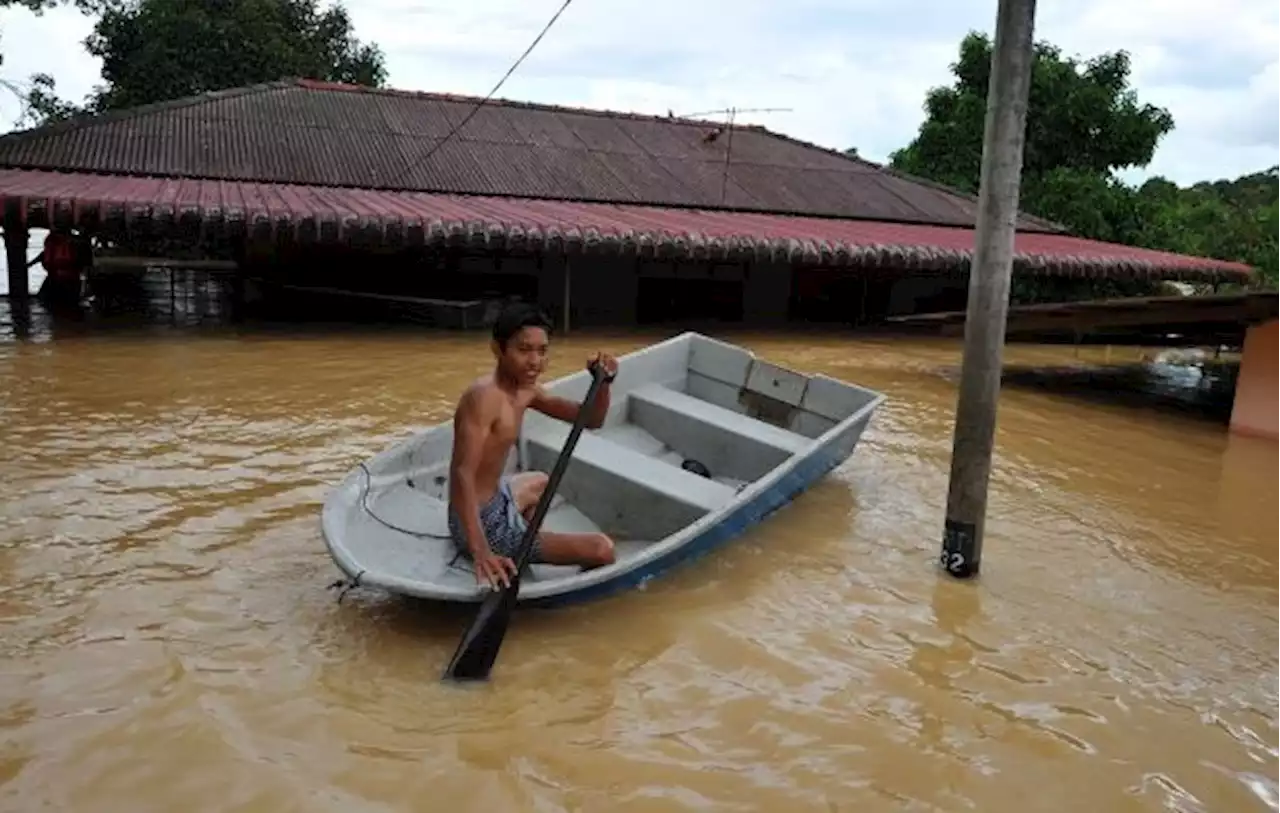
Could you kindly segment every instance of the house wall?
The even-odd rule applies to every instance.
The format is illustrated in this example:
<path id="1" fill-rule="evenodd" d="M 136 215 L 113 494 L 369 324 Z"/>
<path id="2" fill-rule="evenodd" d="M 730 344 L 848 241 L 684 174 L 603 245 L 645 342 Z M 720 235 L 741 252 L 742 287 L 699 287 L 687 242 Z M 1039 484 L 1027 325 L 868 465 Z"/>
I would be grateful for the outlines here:
<path id="1" fill-rule="evenodd" d="M 538 302 L 559 328 L 564 328 L 567 275 L 569 329 L 687 321 L 779 325 L 793 320 L 853 324 L 874 321 L 891 307 L 911 308 L 911 303 L 936 294 L 948 281 L 930 280 L 902 287 L 896 273 L 870 275 L 861 269 L 799 269 L 780 263 L 652 260 L 612 255 L 531 255 L 419 249 L 399 252 L 371 252 L 331 247 L 292 248 L 281 252 L 273 246 L 248 253 L 248 273 L 291 283 L 393 295 L 494 302 L 516 297 Z"/>
<path id="2" fill-rule="evenodd" d="M 1260 437 L 1278 440 L 1277 415 L 1278 354 L 1277 343 L 1280 333 L 1277 319 L 1248 327 L 1245 339 L 1230 423 L 1230 432 Z"/>

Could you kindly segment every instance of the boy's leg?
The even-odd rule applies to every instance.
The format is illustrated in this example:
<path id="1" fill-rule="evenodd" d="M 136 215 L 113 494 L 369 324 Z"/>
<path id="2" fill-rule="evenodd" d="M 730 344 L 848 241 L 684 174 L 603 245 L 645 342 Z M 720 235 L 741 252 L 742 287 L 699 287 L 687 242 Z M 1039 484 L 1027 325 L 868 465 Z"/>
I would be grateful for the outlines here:
<path id="1" fill-rule="evenodd" d="M 615 561 L 614 542 L 604 533 L 560 533 L 542 530 L 538 536 L 536 561 L 547 564 L 566 565 L 579 565 L 585 568 L 593 568 L 611 564 Z M 517 508 L 526 521 L 530 521 L 547 484 L 548 476 L 541 472 L 524 472 L 511 476 L 509 483 Z"/>

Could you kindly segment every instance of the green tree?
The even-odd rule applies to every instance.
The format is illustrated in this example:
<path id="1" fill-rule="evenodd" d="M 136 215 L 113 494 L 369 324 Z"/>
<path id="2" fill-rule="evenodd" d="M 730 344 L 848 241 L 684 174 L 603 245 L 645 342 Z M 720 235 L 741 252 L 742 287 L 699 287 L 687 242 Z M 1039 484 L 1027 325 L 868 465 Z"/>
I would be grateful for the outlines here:
<path id="1" fill-rule="evenodd" d="M 386 82 L 385 58 L 377 45 L 365 44 L 355 38 L 349 16 L 340 4 L 321 11 L 315 0 L 129 0 L 100 6 L 94 30 L 84 43 L 89 53 L 102 59 L 104 84 L 86 101 L 84 112 L 102 112 L 290 77 L 299 77 L 376 86 Z M 70 109 L 55 97 L 51 83 L 43 83 L 28 99 L 33 114 L 46 120 L 65 116 Z"/>
<path id="2" fill-rule="evenodd" d="M 52 76 L 42 73 L 31 75 L 30 86 L 21 96 L 23 107 L 20 122 L 35 126 L 68 118 L 80 112 L 80 108 L 74 104 L 61 99 L 56 94 L 55 81 Z"/>
<path id="3" fill-rule="evenodd" d="M 1173 117 L 1163 108 L 1141 104 L 1129 86 L 1130 62 L 1126 52 L 1108 53 L 1085 62 L 1063 57 L 1059 49 L 1047 43 L 1036 44 L 1029 98 L 1023 173 L 1031 179 L 1057 170 L 1075 170 L 1087 176 L 1103 176 L 1123 168 L 1147 166 L 1161 137 L 1173 129 Z M 952 65 L 955 84 L 930 90 L 925 103 L 926 119 L 914 141 L 889 156 L 894 169 L 931 179 L 971 193 L 978 191 L 992 45 L 987 36 L 971 31 L 960 44 L 958 61 Z"/>
<path id="4" fill-rule="evenodd" d="M 1182 189 L 1163 179 L 1150 180 L 1137 191 L 1148 208 L 1148 215 L 1134 241 L 1137 245 L 1244 262 L 1260 271 L 1259 284 L 1275 288 L 1278 262 L 1277 239 L 1280 228 L 1277 203 L 1280 198 L 1280 168 L 1274 167 L 1264 172 L 1253 173 L 1231 181 L 1202 182 Z"/>
<path id="5" fill-rule="evenodd" d="M 1059 223 L 1085 238 L 1242 262 L 1261 270 L 1264 284 L 1276 284 L 1277 176 L 1276 168 L 1230 181 L 1203 182 L 1184 189 L 1163 178 L 1154 178 L 1135 188 L 1120 181 L 1117 170 L 1148 165 L 1161 138 L 1173 129 L 1174 121 L 1166 110 L 1140 102 L 1129 85 L 1130 61 L 1123 51 L 1083 61 L 1065 58 L 1055 46 L 1037 43 L 1029 97 L 1020 208 Z M 931 89 L 925 102 L 926 118 L 913 142 L 890 156 L 893 168 L 975 194 L 978 190 L 991 50 L 990 39 L 972 32 L 961 43 L 952 86 Z M 1160 283 L 1089 280 L 1018 280 L 1012 289 L 1015 302 L 1044 301 L 1155 293 Z"/>

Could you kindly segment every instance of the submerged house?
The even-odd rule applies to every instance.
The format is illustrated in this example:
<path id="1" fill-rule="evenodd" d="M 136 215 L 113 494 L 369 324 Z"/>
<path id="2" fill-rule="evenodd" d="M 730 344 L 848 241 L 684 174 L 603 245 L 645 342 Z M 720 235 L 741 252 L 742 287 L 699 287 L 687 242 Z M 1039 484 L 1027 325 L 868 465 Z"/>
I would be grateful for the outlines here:
<path id="1" fill-rule="evenodd" d="M 193 250 L 234 261 L 237 277 L 272 284 L 457 301 L 509 296 L 533 298 L 565 324 L 620 324 L 702 318 L 765 323 L 796 319 L 858 323 L 896 314 L 963 307 L 976 215 L 975 198 L 758 127 L 725 127 L 714 122 L 520 103 L 357 87 L 305 80 L 289 80 L 213 93 L 0 136 L 0 191 L 7 256 L 23 256 L 29 228 L 52 228 L 160 255 Z M 1015 273 L 1159 278 L 1188 281 L 1243 280 L 1251 273 L 1244 265 L 1077 239 L 1051 223 L 1024 215 L 1020 218 Z"/>

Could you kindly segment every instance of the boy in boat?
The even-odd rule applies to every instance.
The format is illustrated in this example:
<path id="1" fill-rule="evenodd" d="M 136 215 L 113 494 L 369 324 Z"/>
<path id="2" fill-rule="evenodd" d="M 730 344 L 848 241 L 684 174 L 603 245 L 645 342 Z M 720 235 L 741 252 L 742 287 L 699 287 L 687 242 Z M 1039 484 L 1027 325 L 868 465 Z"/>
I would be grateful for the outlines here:
<path id="1" fill-rule="evenodd" d="M 472 560 L 479 585 L 507 585 L 517 570 L 513 559 L 549 477 L 542 472 L 523 472 L 513 475 L 502 474 L 508 455 L 519 434 L 525 409 L 530 408 L 567 422 L 576 420 L 581 405 L 543 391 L 537 381 L 545 368 L 551 323 L 539 310 L 525 303 L 515 303 L 503 309 L 493 327 L 491 347 L 497 362 L 493 373 L 474 381 L 461 396 L 454 415 L 454 440 L 450 466 L 449 521 L 450 535 L 458 551 Z M 614 543 L 608 536 L 598 533 L 561 533 L 542 531 L 537 535 L 531 561 L 594 568 L 614 562 Z M 586 424 L 587 428 L 600 428 L 610 403 L 610 382 L 617 372 L 617 361 L 606 353 L 596 353 L 587 362 L 599 362 L 606 377 Z"/>

